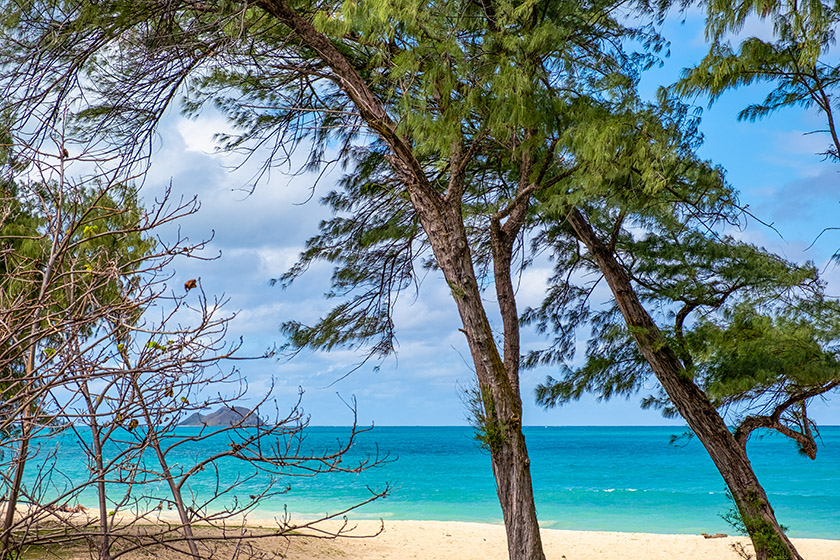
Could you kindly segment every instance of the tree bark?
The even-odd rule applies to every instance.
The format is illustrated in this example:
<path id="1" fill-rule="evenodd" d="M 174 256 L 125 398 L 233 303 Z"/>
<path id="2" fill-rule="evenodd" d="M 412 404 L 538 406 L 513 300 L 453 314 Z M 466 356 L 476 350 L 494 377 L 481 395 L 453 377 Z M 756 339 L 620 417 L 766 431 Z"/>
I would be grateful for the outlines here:
<path id="1" fill-rule="evenodd" d="M 582 213 L 576 207 L 570 211 L 567 219 L 579 240 L 584 244 L 597 263 L 639 348 L 674 405 L 704 446 L 727 484 L 755 549 L 756 560 L 803 560 L 780 527 L 764 490 L 754 472 L 744 449 L 740 446 L 720 415 L 702 390 L 694 382 L 640 301 L 626 272 L 613 253 L 598 237 Z"/>
<path id="2" fill-rule="evenodd" d="M 521 425 L 508 430 L 503 445 L 491 453 L 494 476 L 496 480 L 497 492 L 504 518 L 509 556 L 510 560 L 522 559 L 537 560 L 545 560 L 534 503 L 534 499 L 529 460 Z"/>
<path id="3" fill-rule="evenodd" d="M 29 453 L 29 422 L 24 418 L 22 431 L 21 442 L 15 462 L 15 471 L 14 478 L 10 486 L 9 493 L 6 503 L 6 507 L 0 539 L 0 560 L 13 557 L 13 547 L 11 543 L 11 537 L 14 526 L 14 520 L 24 471 L 26 463 L 27 454 Z"/>
<path id="4" fill-rule="evenodd" d="M 545 560 L 534 503 L 529 460 L 521 427 L 521 398 L 519 394 L 518 323 L 514 339 L 509 339 L 509 324 L 517 324 L 516 307 L 508 301 L 500 302 L 508 342 L 514 343 L 516 355 L 506 347 L 505 361 L 501 357 L 481 298 L 462 215 L 463 169 L 462 152 L 453 152 L 450 190 L 446 195 L 440 195 L 431 184 L 415 155 L 410 141 L 400 135 L 384 106 L 351 64 L 332 43 L 307 20 L 299 15 L 286 0 L 261 0 L 257 3 L 268 13 L 286 26 L 330 67 L 336 81 L 355 106 L 368 127 L 379 135 L 391 151 L 391 165 L 404 184 L 413 207 L 430 242 L 436 260 L 452 292 L 473 359 L 480 392 L 487 405 L 488 419 L 499 436 L 490 447 L 493 469 L 507 534 L 510 560 Z M 516 365 L 507 369 L 505 362 Z M 508 254 L 508 281 L 510 259 Z"/>
<path id="5" fill-rule="evenodd" d="M 514 328 L 517 344 L 507 352 L 503 361 L 496 344 L 476 280 L 471 256 L 459 207 L 449 206 L 442 222 L 422 220 L 429 212 L 418 212 L 437 260 L 450 287 L 459 312 L 475 366 L 477 379 L 489 426 L 499 437 L 487 443 L 490 450 L 498 496 L 504 519 L 510 560 L 545 560 L 536 512 L 528 453 L 522 429 L 522 405 L 518 382 L 519 357 L 517 312 L 514 300 L 500 301 L 500 308 L 506 328 L 505 337 L 506 349 L 513 334 L 506 329 Z M 504 293 L 510 278 L 510 247 L 498 246 L 494 240 L 494 253 L 500 253 L 494 258 L 495 278 Z"/>

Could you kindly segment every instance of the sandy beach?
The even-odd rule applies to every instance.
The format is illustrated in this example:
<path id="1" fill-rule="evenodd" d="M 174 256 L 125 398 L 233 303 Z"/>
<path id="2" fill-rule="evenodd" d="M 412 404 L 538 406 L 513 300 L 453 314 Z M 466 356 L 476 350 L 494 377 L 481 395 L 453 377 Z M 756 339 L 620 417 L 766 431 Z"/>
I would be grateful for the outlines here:
<path id="1" fill-rule="evenodd" d="M 503 526 L 477 523 L 428 521 L 386 521 L 380 535 L 367 539 L 344 539 L 336 541 L 305 538 L 291 540 L 287 553 L 289 560 L 353 559 L 362 560 L 389 560 L 412 559 L 435 560 L 506 560 L 507 556 Z M 749 540 L 744 537 L 731 537 L 707 539 L 700 535 L 682 535 L 554 530 L 546 529 L 541 532 L 548 560 L 590 560 L 603 559 L 642 560 L 738 560 L 742 558 L 733 548 L 733 544 L 740 544 L 749 548 Z M 806 560 L 835 560 L 840 558 L 840 540 L 794 539 L 795 544 Z M 371 534 L 380 528 L 379 522 L 361 520 L 357 523 L 359 534 Z"/>
<path id="2" fill-rule="evenodd" d="M 251 543 L 241 548 L 238 556 L 235 549 L 242 521 L 228 526 L 231 537 L 224 541 L 215 540 L 223 533 L 219 530 L 197 525 L 196 535 L 211 538 L 200 548 L 215 551 L 207 557 L 301 560 L 508 560 L 504 529 L 501 524 L 442 521 L 384 521 L 366 520 L 346 522 L 332 521 L 316 524 L 323 536 L 339 530 L 347 536 L 337 538 L 311 536 L 313 529 L 304 529 L 310 536 L 295 535 L 289 538 L 269 536 L 277 522 L 267 519 L 248 519 L 247 532 L 261 537 L 248 541 L 239 541 L 240 545 Z M 747 537 L 730 536 L 713 538 L 696 535 L 637 533 L 543 529 L 542 536 L 547 560 L 744 560 L 737 548 L 749 554 L 752 550 Z M 840 556 L 840 540 L 807 539 L 792 539 L 805 560 L 837 560 Z M 64 560 L 90 560 L 92 552 L 80 543 L 78 547 L 31 550 L 23 555 L 25 559 L 60 558 Z M 122 558 L 135 559 L 180 560 L 188 556 L 156 547 L 126 554 Z M 70 515 L 74 520 L 91 519 L 84 513 Z M 168 520 L 161 518 L 159 522 L 166 524 Z"/>

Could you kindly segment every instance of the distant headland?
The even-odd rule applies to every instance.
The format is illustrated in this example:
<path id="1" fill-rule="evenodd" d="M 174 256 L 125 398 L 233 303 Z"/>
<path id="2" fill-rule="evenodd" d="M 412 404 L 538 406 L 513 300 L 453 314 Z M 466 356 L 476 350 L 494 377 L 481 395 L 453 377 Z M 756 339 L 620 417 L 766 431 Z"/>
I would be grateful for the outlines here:
<path id="1" fill-rule="evenodd" d="M 186 418 L 179 426 L 184 427 L 224 427 L 233 425 L 252 426 L 258 425 L 262 423 L 257 413 L 246 408 L 234 406 L 235 407 L 224 407 L 220 408 L 214 412 L 207 414 L 195 413 Z"/>

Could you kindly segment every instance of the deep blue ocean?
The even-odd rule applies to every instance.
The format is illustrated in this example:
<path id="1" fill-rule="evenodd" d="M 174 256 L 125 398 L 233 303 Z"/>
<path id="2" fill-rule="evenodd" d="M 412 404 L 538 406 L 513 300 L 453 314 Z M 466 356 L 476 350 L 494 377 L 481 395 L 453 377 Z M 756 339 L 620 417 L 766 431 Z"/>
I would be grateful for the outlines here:
<path id="1" fill-rule="evenodd" d="M 696 437 L 671 443 L 671 436 L 684 433 L 679 427 L 525 427 L 540 522 L 545 528 L 671 533 L 734 532 L 721 516 L 731 507 L 721 478 Z M 361 518 L 453 520 L 501 523 L 501 513 L 496 498 L 489 455 L 478 446 L 470 427 L 378 427 L 361 435 L 356 447 L 342 462 L 347 466 L 365 456 L 389 456 L 386 463 L 359 474 L 338 473 L 307 477 L 282 477 L 276 483 L 292 487 L 287 493 L 263 501 L 252 517 L 268 518 L 287 510 L 304 518 L 335 512 L 369 497 L 371 489 L 393 488 L 389 496 L 354 511 L 352 517 Z M 820 428 L 821 439 L 817 458 L 814 462 L 799 454 L 791 441 L 774 433 L 751 440 L 748 450 L 751 461 L 770 497 L 780 522 L 789 528 L 790 536 L 840 539 L 840 426 Z M 79 479 L 88 467 L 73 436 L 60 437 L 55 481 Z M 302 449 L 319 453 L 336 447 L 336 441 L 347 441 L 348 427 L 310 427 Z M 226 438 L 185 449 L 171 459 L 185 467 L 228 444 Z M 189 489 L 200 502 L 216 488 L 216 474 L 208 471 L 194 479 Z M 222 463 L 219 475 L 222 486 L 253 473 L 232 463 Z M 226 500 L 255 493 L 267 482 L 267 475 L 260 474 L 232 492 Z M 90 494 L 81 496 L 82 503 L 96 502 Z"/>

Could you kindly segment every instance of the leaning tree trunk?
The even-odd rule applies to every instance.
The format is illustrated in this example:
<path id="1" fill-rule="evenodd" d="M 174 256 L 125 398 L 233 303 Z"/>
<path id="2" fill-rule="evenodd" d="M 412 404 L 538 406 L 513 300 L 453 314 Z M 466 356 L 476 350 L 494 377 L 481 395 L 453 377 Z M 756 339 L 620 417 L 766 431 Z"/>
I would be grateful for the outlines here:
<path id="1" fill-rule="evenodd" d="M 590 224 L 578 209 L 573 209 L 567 218 L 578 238 L 587 248 L 599 267 L 609 285 L 618 306 L 639 348 L 674 405 L 704 446 L 724 479 L 734 499 L 744 525 L 753 543 L 757 560 L 803 560 L 779 525 L 765 492 L 754 472 L 744 449 L 739 445 L 721 417 L 706 395 L 693 381 L 651 317 L 640 302 L 627 274 L 610 249 L 600 241 Z"/>
<path id="2" fill-rule="evenodd" d="M 332 71 L 336 83 L 354 104 L 361 118 L 388 146 L 391 153 L 390 162 L 408 192 L 412 205 L 428 237 L 436 259 L 453 294 L 474 362 L 480 391 L 487 407 L 487 420 L 498 437 L 490 447 L 499 498 L 504 517 L 511 560 L 544 560 L 534 503 L 529 461 L 521 428 L 521 401 L 518 385 L 518 369 L 507 369 L 497 348 L 476 280 L 462 213 L 465 165 L 469 158 L 462 153 L 452 155 L 448 190 L 443 194 L 432 184 L 414 153 L 410 140 L 402 136 L 381 101 L 361 77 L 352 64 L 331 42 L 285 0 L 257 0 L 256 4 L 277 20 L 287 26 L 302 42 L 315 51 Z"/>

